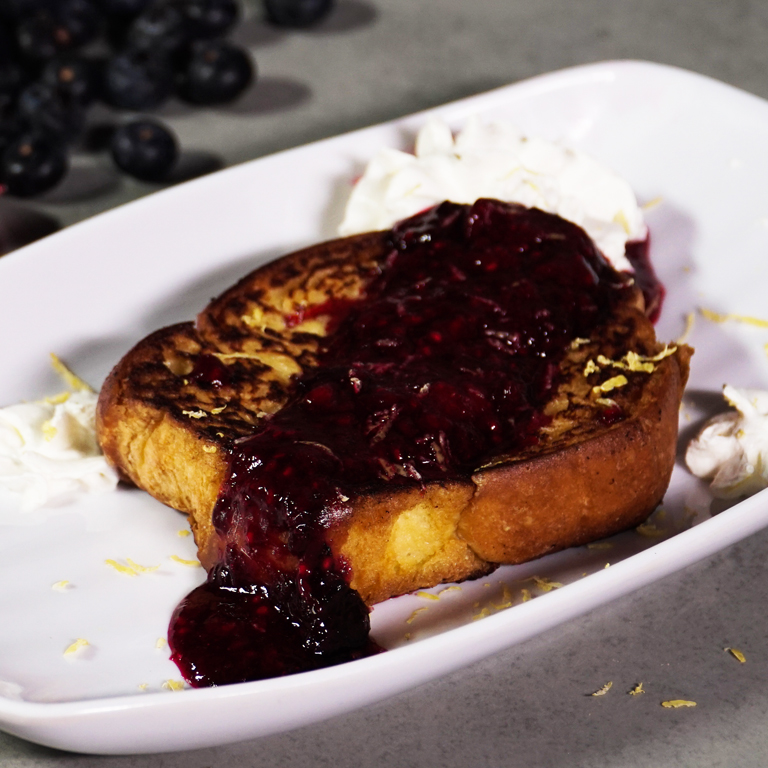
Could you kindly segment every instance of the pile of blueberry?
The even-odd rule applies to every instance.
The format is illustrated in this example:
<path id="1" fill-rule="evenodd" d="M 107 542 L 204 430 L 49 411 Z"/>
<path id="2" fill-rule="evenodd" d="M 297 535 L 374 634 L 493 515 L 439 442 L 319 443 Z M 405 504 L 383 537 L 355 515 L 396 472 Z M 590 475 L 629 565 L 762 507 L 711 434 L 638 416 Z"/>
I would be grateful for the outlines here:
<path id="1" fill-rule="evenodd" d="M 255 79 L 255 66 L 248 52 L 225 38 L 240 17 L 239 0 L 0 0 L 0 183 L 9 194 L 23 197 L 37 195 L 55 186 L 67 173 L 69 151 L 82 141 L 89 107 L 98 99 L 116 109 L 143 112 L 152 111 L 174 96 L 194 105 L 216 105 L 236 99 Z M 142 180 L 160 181 L 167 177 L 178 159 L 178 144 L 172 132 L 156 119 L 136 118 L 117 126 L 110 140 L 114 162 L 124 171 Z M 320 20 L 330 10 L 334 0 L 263 0 L 268 20 L 282 26 L 306 26 Z"/>

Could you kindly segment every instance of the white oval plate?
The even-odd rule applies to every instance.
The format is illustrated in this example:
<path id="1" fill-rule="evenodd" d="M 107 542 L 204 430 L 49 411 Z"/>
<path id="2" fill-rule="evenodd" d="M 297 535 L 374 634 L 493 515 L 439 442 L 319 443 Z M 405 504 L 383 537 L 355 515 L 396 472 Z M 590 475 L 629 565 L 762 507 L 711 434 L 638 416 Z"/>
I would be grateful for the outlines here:
<path id="1" fill-rule="evenodd" d="M 135 341 L 161 325 L 190 318 L 212 297 L 254 266 L 291 249 L 333 236 L 351 181 L 380 146 L 408 147 L 429 114 L 439 114 L 457 129 L 471 116 L 511 120 L 523 130 L 587 150 L 622 173 L 649 208 L 653 260 L 669 293 L 658 331 L 663 339 L 681 335 L 686 315 L 700 307 L 758 317 L 764 310 L 764 287 L 768 279 L 768 152 L 768 103 L 704 77 L 663 66 L 637 62 L 608 62 L 546 75 L 396 121 L 261 159 L 156 194 L 72 227 L 0 260 L 1 405 L 54 393 L 61 388 L 48 365 L 48 352 L 55 352 L 94 385 Z M 205 690 L 166 690 L 163 683 L 180 677 L 162 643 L 173 607 L 203 576 L 202 569 L 183 566 L 169 556 L 194 559 L 195 549 L 183 518 L 135 489 L 85 498 L 68 506 L 21 514 L 14 496 L 0 495 L 0 728 L 39 743 L 80 752 L 141 753 L 205 747 L 286 730 L 363 706 L 480 659 L 705 557 L 768 524 L 768 504 L 763 493 L 716 515 L 708 491 L 679 465 L 655 525 L 662 538 L 649 538 L 632 531 L 613 538 L 606 549 L 580 547 L 526 565 L 501 569 L 487 579 L 388 601 L 373 611 L 373 634 L 390 652 L 337 667 L 284 678 Z M 681 425 L 683 438 L 719 398 L 720 385 L 768 387 L 767 331 L 734 323 L 715 324 L 698 316 L 690 340 L 697 350 Z M 160 569 L 131 579 L 104 563 L 128 558 Z M 90 644 L 69 658 L 62 652 L 79 637 Z M 71 582 L 65 592 L 50 589 L 60 579 Z M 566 585 L 552 590 L 543 578 Z"/>

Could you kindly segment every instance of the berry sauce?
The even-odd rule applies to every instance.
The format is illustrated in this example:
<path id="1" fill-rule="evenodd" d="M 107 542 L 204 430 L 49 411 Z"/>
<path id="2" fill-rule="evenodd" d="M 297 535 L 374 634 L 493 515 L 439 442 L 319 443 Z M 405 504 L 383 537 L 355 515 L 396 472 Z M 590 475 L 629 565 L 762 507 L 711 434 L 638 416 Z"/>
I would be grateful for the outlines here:
<path id="1" fill-rule="evenodd" d="M 574 337 L 590 337 L 631 284 L 611 268 L 582 229 L 552 214 L 482 199 L 471 206 L 445 203 L 399 224 L 390 233 L 391 248 L 362 299 L 328 304 L 333 332 L 326 338 L 318 366 L 298 381 L 294 398 L 257 433 L 237 441 L 212 518 L 223 552 L 206 583 L 191 593 L 174 612 L 169 635 L 174 660 L 187 680 L 197 687 L 272 677 L 331 665 L 380 651 L 370 640 L 368 608 L 350 585 L 349 567 L 332 554 L 325 533 L 351 512 L 349 500 L 363 492 L 469 476 L 490 457 L 536 444 L 538 431 L 550 420 L 542 411 L 558 383 L 559 364 Z M 207 361 L 197 375 L 219 378 Z"/>
<path id="2" fill-rule="evenodd" d="M 658 280 L 650 260 L 649 251 L 650 240 L 647 236 L 644 240 L 633 241 L 626 244 L 626 256 L 634 270 L 634 278 L 638 288 L 642 291 L 645 302 L 645 312 L 651 322 L 656 323 L 660 315 L 665 295 L 664 285 Z"/>

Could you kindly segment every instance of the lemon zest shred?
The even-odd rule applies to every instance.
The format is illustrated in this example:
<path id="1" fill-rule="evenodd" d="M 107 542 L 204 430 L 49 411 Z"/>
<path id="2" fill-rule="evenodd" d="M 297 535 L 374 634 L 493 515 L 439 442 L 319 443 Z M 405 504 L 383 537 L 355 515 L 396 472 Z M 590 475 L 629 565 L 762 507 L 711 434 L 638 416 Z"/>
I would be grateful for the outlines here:
<path id="1" fill-rule="evenodd" d="M 94 392 L 93 388 L 69 369 L 57 355 L 50 352 L 51 364 L 54 370 L 64 381 L 71 389 L 82 391 Z"/>
<path id="2" fill-rule="evenodd" d="M 170 558 L 173 561 L 185 566 L 192 567 L 201 567 L 201 564 L 199 560 L 194 560 L 184 559 L 176 555 L 171 555 Z"/>
<path id="3" fill-rule="evenodd" d="M 676 340 L 675 344 L 684 344 L 689 338 L 694 326 L 695 320 L 695 312 L 690 312 L 686 314 L 685 321 L 685 326 L 683 332 L 680 337 Z"/>
<path id="4" fill-rule="evenodd" d="M 609 681 L 599 689 L 588 695 L 595 697 L 602 696 L 608 693 L 611 688 L 613 684 L 612 681 Z"/>
<path id="5" fill-rule="evenodd" d="M 431 593 L 424 591 L 417 591 L 416 596 L 424 599 L 433 600 L 439 600 L 439 595 Z"/>
<path id="6" fill-rule="evenodd" d="M 583 345 L 588 344 L 592 341 L 586 338 L 576 337 L 571 341 L 570 345 L 570 349 L 574 350 Z"/>
<path id="7" fill-rule="evenodd" d="M 53 440 L 57 434 L 58 431 L 56 427 L 53 425 L 51 420 L 46 420 L 42 425 L 41 429 L 45 440 L 49 442 Z"/>
<path id="8" fill-rule="evenodd" d="M 108 559 L 103 562 L 113 568 L 120 573 L 129 576 L 137 576 L 139 573 L 132 568 L 128 566 L 122 564 L 112 559 Z"/>
<path id="9" fill-rule="evenodd" d="M 595 399 L 595 403 L 607 408 L 617 406 L 616 401 L 610 398 L 604 398 L 600 397 Z"/>
<path id="10" fill-rule="evenodd" d="M 62 580 L 52 584 L 51 589 L 63 592 L 67 590 L 69 584 L 70 584 L 69 580 Z"/>
<path id="11" fill-rule="evenodd" d="M 45 397 L 44 400 L 47 404 L 56 405 L 62 404 L 67 401 L 71 397 L 71 393 L 67 391 L 54 395 Z"/>
<path id="12" fill-rule="evenodd" d="M 201 419 L 207 417 L 208 413 L 202 410 L 182 410 L 182 414 L 191 418 L 197 419 Z"/>
<path id="13" fill-rule="evenodd" d="M 730 647 L 725 647 L 724 651 L 728 652 L 741 663 L 745 663 L 746 659 L 745 655 L 737 649 Z"/>
<path id="14" fill-rule="evenodd" d="M 611 378 L 599 385 L 597 385 L 592 388 L 592 392 L 597 395 L 609 392 L 617 388 L 619 388 L 628 384 L 627 377 L 621 374 Z"/>
<path id="15" fill-rule="evenodd" d="M 184 682 L 182 681 L 171 679 L 169 679 L 162 683 L 162 688 L 166 690 L 172 691 L 176 691 L 183 690 L 185 686 Z"/>
<path id="16" fill-rule="evenodd" d="M 594 360 L 590 359 L 587 363 L 582 374 L 586 377 L 593 373 L 601 371 L 599 367 Z"/>
<path id="17" fill-rule="evenodd" d="M 480 611 L 472 616 L 472 621 L 476 621 L 485 618 L 490 615 L 491 615 L 492 611 L 490 607 L 485 607 Z"/>
<path id="18" fill-rule="evenodd" d="M 564 585 L 559 582 L 552 581 L 545 577 L 533 576 L 532 579 L 538 588 L 545 592 L 548 592 L 554 589 L 560 588 Z"/>
<path id="19" fill-rule="evenodd" d="M 76 653 L 81 649 L 90 645 L 90 644 L 86 639 L 82 638 L 78 638 L 77 640 L 67 647 L 63 654 L 65 656 L 70 656 Z"/>
<path id="20" fill-rule="evenodd" d="M 204 445 L 202 450 L 206 453 L 212 454 L 217 452 L 217 447 L 212 445 Z"/>
<path id="21" fill-rule="evenodd" d="M 245 359 L 246 360 L 259 360 L 260 356 L 256 353 L 236 352 L 230 353 L 213 353 L 213 355 L 223 362 L 227 362 L 229 360 Z"/>
<path id="22" fill-rule="evenodd" d="M 664 200 L 663 196 L 658 196 L 645 203 L 640 206 L 644 212 L 649 211 L 655 208 L 661 204 Z"/>
<path id="23" fill-rule="evenodd" d="M 628 695 L 635 696 L 640 695 L 646 692 L 643 688 L 643 684 L 641 681 L 628 691 Z"/>
<path id="24" fill-rule="evenodd" d="M 699 312 L 707 319 L 713 322 L 722 323 L 732 321 L 754 326 L 760 328 L 768 328 L 768 320 L 763 319 L 750 316 L 733 313 L 718 313 L 699 306 Z"/>
<path id="25" fill-rule="evenodd" d="M 143 566 L 134 562 L 131 558 L 126 558 L 126 562 L 130 568 L 134 570 L 138 573 L 148 573 L 153 572 L 159 569 L 160 565 L 154 566 Z"/>
<path id="26" fill-rule="evenodd" d="M 513 598 L 508 586 L 503 583 L 502 588 L 501 602 L 492 605 L 493 608 L 498 611 L 507 609 L 513 606 Z"/>
<path id="27" fill-rule="evenodd" d="M 652 523 L 647 522 L 639 525 L 635 528 L 636 532 L 645 537 L 650 538 L 659 538 L 667 534 L 664 530 L 660 529 Z"/>
<path id="28" fill-rule="evenodd" d="M 622 361 L 623 365 L 624 369 L 633 372 L 643 372 L 649 374 L 655 372 L 655 367 L 652 361 L 644 359 L 638 354 L 630 350 Z"/>
<path id="29" fill-rule="evenodd" d="M 211 410 L 211 414 L 216 415 L 220 414 L 221 413 L 227 408 L 227 404 L 224 405 L 220 407 L 214 408 Z"/>
<path id="30" fill-rule="evenodd" d="M 674 700 L 661 701 L 661 706 L 665 708 L 697 707 L 697 703 L 689 700 L 676 699 Z"/>
<path id="31" fill-rule="evenodd" d="M 429 609 L 426 607 L 421 607 L 414 610 L 406 621 L 407 624 L 410 624 L 422 613 Z"/>
<path id="32" fill-rule="evenodd" d="M 531 600 L 532 596 L 530 590 L 524 588 L 521 590 L 522 596 L 522 602 L 526 602 Z"/>
<path id="33" fill-rule="evenodd" d="M 190 531 L 186 529 L 179 529 L 181 530 L 177 531 L 177 535 L 181 537 L 187 537 L 191 535 L 191 531 Z"/>
<path id="34" fill-rule="evenodd" d="M 144 691 L 145 691 L 148 689 L 149 685 L 148 683 L 142 683 L 137 686 L 139 690 Z"/>
<path id="35" fill-rule="evenodd" d="M 657 355 L 645 356 L 631 350 L 619 360 L 613 360 L 603 355 L 597 355 L 597 363 L 604 367 L 612 367 L 633 372 L 653 373 L 655 369 L 655 364 L 674 354 L 678 350 L 676 345 L 666 345 Z"/>

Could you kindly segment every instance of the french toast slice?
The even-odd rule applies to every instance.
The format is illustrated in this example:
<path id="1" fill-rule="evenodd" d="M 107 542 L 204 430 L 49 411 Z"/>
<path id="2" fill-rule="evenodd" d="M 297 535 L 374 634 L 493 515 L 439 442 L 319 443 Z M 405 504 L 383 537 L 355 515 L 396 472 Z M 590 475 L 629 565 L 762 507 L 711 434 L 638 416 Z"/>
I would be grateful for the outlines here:
<path id="1" fill-rule="evenodd" d="M 669 349 L 656 340 L 653 326 L 645 316 L 640 291 L 627 289 L 610 316 L 585 339 L 575 339 L 559 365 L 559 383 L 543 409 L 546 419 L 531 446 L 494 457 L 467 476 L 404 486 L 362 488 L 344 514 L 327 527 L 326 540 L 337 560 L 344 563 L 350 586 L 369 604 L 412 590 L 482 574 L 503 563 L 518 563 L 640 524 L 662 500 L 674 464 L 678 411 L 692 350 L 684 346 Z M 370 233 L 312 246 L 257 269 L 205 308 L 195 324 L 185 323 L 160 330 L 137 344 L 116 366 L 102 388 L 97 416 L 98 436 L 107 459 L 129 480 L 170 506 L 188 514 L 203 565 L 210 570 L 220 562 L 228 542 L 212 525 L 213 510 L 237 440 L 254 433 L 288 402 L 300 377 L 313 370 L 341 303 L 357 300 L 380 272 L 391 246 L 388 233 Z"/>

